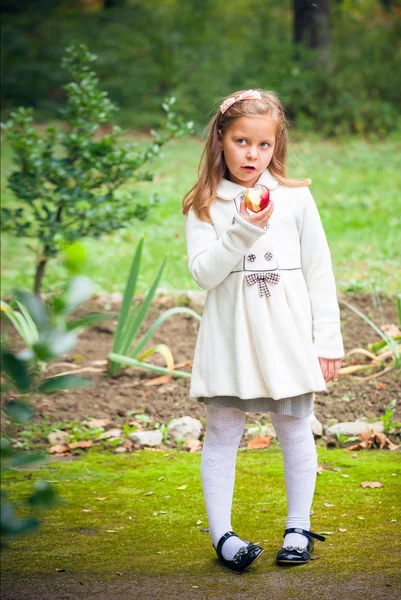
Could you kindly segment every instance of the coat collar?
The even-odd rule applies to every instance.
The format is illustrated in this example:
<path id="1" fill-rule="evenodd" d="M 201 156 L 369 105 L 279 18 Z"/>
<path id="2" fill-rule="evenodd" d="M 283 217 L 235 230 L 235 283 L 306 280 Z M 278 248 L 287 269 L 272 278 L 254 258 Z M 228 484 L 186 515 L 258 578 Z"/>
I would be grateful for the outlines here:
<path id="1" fill-rule="evenodd" d="M 217 198 L 224 200 L 228 200 L 232 201 L 239 193 L 243 191 L 247 188 L 223 178 L 218 185 L 217 190 Z M 266 186 L 269 190 L 273 190 L 280 184 L 270 173 L 268 169 L 266 170 L 262 172 L 257 182 L 261 184 Z"/>

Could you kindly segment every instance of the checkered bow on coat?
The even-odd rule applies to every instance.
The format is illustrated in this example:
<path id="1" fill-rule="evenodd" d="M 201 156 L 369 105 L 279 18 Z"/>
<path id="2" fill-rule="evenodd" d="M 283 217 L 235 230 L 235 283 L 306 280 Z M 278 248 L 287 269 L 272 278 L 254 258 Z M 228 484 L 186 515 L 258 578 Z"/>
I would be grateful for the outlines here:
<path id="1" fill-rule="evenodd" d="M 245 278 L 248 284 L 251 285 L 258 284 L 258 290 L 261 297 L 265 295 L 266 296 L 270 297 L 271 295 L 270 291 L 266 283 L 271 283 L 277 285 L 280 279 L 280 273 L 264 272 L 260 273 L 254 273 L 250 275 L 246 275 Z"/>

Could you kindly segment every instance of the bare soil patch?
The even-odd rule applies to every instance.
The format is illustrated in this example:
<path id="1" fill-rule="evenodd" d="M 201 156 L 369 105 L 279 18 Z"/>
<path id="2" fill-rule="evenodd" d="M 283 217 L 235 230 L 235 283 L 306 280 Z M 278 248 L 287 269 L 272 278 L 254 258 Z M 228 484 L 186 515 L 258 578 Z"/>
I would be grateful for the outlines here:
<path id="1" fill-rule="evenodd" d="M 49 396 L 37 395 L 31 399 L 36 409 L 35 421 L 40 421 L 46 417 L 50 423 L 68 420 L 80 420 L 91 417 L 112 419 L 117 423 L 125 420 L 129 411 L 146 412 L 153 421 L 166 423 L 172 418 L 188 415 L 202 419 L 205 415 L 205 407 L 189 397 L 190 379 L 174 379 L 162 385 L 145 385 L 157 375 L 132 367 L 125 369 L 115 380 L 108 376 L 106 368 L 97 366 L 98 372 L 87 374 L 94 380 L 90 389 L 66 391 Z M 338 382 L 328 382 L 328 392 L 316 394 L 315 415 L 323 423 L 361 419 L 378 419 L 384 413 L 386 405 L 396 397 L 398 404 L 395 420 L 401 421 L 400 388 L 400 373 L 394 370 L 378 378 L 360 382 L 353 376 L 341 376 Z M 76 350 L 60 366 L 52 365 L 48 373 L 54 374 L 73 370 L 75 365 L 82 367 L 93 366 L 93 361 L 105 360 L 111 349 L 115 321 L 110 321 L 99 326 L 88 329 L 81 334 Z M 175 315 L 160 326 L 150 344 L 166 343 L 172 350 L 176 364 L 192 361 L 199 324 L 195 318 L 185 315 Z M 377 336 L 371 327 L 346 307 L 341 306 L 342 332 L 346 351 L 358 347 L 367 348 L 368 343 L 377 341 Z M 397 323 L 396 299 L 381 298 L 379 304 L 374 305 L 372 296 L 359 295 L 347 296 L 346 300 L 366 314 L 379 326 L 389 323 Z M 158 316 L 168 308 L 185 304 L 201 314 L 204 307 L 191 302 L 183 295 L 174 297 L 159 297 L 155 299 L 141 332 L 142 334 Z M 104 310 L 104 300 L 95 297 L 91 302 L 86 304 L 84 312 Z M 268 415 L 247 414 L 247 422 L 268 420 Z M 147 360 L 165 367 L 160 355 L 153 355 Z M 179 368 L 190 373 L 191 366 Z M 362 357 L 358 356 L 356 362 L 361 362 Z M 117 315 L 117 308 L 112 313 Z"/>

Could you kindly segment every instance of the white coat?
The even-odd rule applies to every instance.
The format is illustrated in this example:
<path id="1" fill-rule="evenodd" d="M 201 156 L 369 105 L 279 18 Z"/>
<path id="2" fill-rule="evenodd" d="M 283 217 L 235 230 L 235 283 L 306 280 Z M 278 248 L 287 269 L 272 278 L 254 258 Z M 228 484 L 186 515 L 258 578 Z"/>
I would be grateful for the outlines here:
<path id="1" fill-rule="evenodd" d="M 223 178 L 218 186 L 217 197 L 210 207 L 211 223 L 200 221 L 192 207 L 186 216 L 186 238 L 189 269 L 196 283 L 208 292 L 195 349 L 190 390 L 190 397 L 236 396 L 243 399 L 266 397 L 278 399 L 327 390 L 318 357 L 337 359 L 345 356 L 340 326 L 340 316 L 330 252 L 318 210 L 308 187 L 287 187 L 279 184 L 266 168 L 257 181 L 269 188 L 275 207 L 266 229 L 252 224 L 239 213 L 240 196 L 247 189 Z M 256 277 L 265 277 L 268 272 L 272 281 L 258 282 Z M 245 278 L 254 274 L 253 283 Z"/>

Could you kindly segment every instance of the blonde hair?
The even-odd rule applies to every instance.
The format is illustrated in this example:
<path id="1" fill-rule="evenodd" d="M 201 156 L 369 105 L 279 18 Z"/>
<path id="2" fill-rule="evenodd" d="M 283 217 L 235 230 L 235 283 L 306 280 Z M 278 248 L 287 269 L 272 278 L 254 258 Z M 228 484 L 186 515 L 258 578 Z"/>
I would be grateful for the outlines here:
<path id="1" fill-rule="evenodd" d="M 192 207 L 200 220 L 211 222 L 209 206 L 215 201 L 218 185 L 223 177 L 228 176 L 228 171 L 219 141 L 219 128 L 223 135 L 235 119 L 243 116 L 266 115 L 271 115 L 276 125 L 276 138 L 274 151 L 268 169 L 272 176 L 280 183 L 289 187 L 305 186 L 310 184 L 311 180 L 306 178 L 297 180 L 286 177 L 286 165 L 287 147 L 289 139 L 288 130 L 288 124 L 282 103 L 274 92 L 261 89 L 257 89 L 263 99 L 250 99 L 238 101 L 231 105 L 225 113 L 221 114 L 220 108 L 207 124 L 208 134 L 205 146 L 198 167 L 198 181 L 187 193 L 184 197 L 181 211 L 185 216 Z M 240 90 L 228 95 L 224 100 L 246 91 Z"/>

